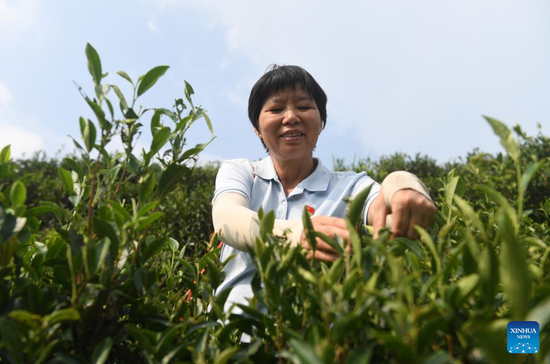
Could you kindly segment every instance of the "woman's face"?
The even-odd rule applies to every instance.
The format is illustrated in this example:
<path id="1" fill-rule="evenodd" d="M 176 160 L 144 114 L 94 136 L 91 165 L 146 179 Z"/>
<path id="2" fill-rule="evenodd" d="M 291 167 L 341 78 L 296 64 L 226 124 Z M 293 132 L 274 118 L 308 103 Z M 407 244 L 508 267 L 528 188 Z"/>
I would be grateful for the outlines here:
<path id="1" fill-rule="evenodd" d="M 316 101 L 298 84 L 294 90 L 290 87 L 273 94 L 267 98 L 260 112 L 258 124 L 260 129 L 254 131 L 261 138 L 267 147 L 271 156 L 281 161 L 312 158 L 312 153 L 322 129 L 322 122 Z"/>

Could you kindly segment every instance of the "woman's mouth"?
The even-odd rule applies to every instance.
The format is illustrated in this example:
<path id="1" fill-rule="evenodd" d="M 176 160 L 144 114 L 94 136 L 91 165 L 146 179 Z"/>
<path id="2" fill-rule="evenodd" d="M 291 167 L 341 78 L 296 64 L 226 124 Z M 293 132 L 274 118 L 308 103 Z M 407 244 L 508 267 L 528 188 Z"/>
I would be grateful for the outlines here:
<path id="1" fill-rule="evenodd" d="M 279 137 L 287 139 L 288 138 L 296 138 L 300 137 L 304 135 L 302 132 L 288 132 L 283 134 Z"/>

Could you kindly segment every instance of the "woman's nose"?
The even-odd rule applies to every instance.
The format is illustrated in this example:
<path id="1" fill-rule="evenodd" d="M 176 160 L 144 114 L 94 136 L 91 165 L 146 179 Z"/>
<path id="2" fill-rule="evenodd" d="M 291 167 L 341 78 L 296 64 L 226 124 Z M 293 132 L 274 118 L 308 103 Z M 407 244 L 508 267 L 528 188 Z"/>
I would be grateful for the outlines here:
<path id="1" fill-rule="evenodd" d="M 288 124 L 299 123 L 300 121 L 300 119 L 295 109 L 290 108 L 285 112 L 285 116 L 283 120 L 283 124 Z"/>

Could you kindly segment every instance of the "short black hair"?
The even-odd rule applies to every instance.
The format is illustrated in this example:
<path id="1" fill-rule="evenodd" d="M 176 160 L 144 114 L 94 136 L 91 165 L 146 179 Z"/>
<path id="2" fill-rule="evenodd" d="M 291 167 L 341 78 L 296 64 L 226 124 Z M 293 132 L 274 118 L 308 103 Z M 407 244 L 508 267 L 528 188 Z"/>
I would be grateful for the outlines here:
<path id="1" fill-rule="evenodd" d="M 267 98 L 283 89 L 290 87 L 294 89 L 299 85 L 304 88 L 317 104 L 322 122 L 322 128 L 326 126 L 327 114 L 326 109 L 327 97 L 324 91 L 312 76 L 304 69 L 298 66 L 288 65 L 280 65 L 274 64 L 269 67 L 264 75 L 256 82 L 251 91 L 248 104 L 248 116 L 254 128 L 259 131 L 259 116 L 262 108 Z M 262 139 L 263 146 L 267 149 Z"/>

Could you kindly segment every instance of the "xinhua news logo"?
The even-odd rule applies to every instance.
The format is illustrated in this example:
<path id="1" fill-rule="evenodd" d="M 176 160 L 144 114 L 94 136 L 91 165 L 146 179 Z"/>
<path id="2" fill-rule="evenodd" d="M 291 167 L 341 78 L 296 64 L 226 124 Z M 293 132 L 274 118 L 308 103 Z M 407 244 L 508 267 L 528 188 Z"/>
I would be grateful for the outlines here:
<path id="1" fill-rule="evenodd" d="M 535 321 L 510 321 L 507 327 L 507 348 L 509 353 L 518 354 L 536 354 L 539 350 L 539 324 Z"/>

